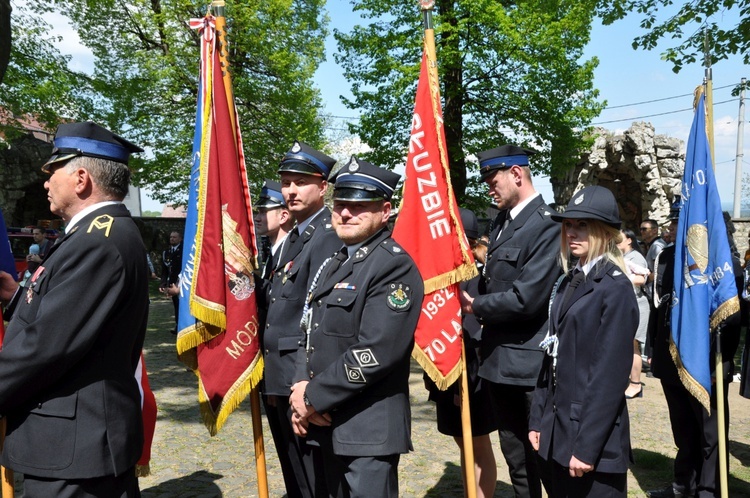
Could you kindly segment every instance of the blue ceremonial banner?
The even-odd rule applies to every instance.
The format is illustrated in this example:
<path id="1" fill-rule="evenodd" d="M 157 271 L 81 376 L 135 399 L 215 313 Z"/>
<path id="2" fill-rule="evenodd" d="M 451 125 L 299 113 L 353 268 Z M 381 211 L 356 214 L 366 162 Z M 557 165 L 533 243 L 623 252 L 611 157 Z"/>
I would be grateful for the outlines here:
<path id="1" fill-rule="evenodd" d="M 712 390 L 711 371 L 711 333 L 716 331 L 726 318 L 739 311 L 739 306 L 727 233 L 715 180 L 705 123 L 705 96 L 700 95 L 688 141 L 682 189 L 681 207 L 675 244 L 674 287 L 674 297 L 671 315 L 671 328 L 672 342 L 670 349 L 682 381 L 690 393 L 710 412 L 710 398 Z"/>
<path id="2" fill-rule="evenodd" d="M 8 273 L 13 276 L 14 279 L 17 279 L 17 273 L 15 267 L 15 263 L 9 239 L 8 238 L 7 231 L 2 212 L 0 212 L 0 270 Z"/>
<path id="3" fill-rule="evenodd" d="M 183 332 L 187 333 L 195 330 L 197 321 L 190 311 L 190 298 L 193 272 L 195 264 L 196 236 L 198 221 L 198 204 L 200 169 L 200 152 L 203 135 L 203 119 L 202 115 L 205 96 L 203 91 L 204 85 L 199 80 L 199 90 L 192 156 L 193 162 L 191 168 L 189 186 L 188 203 L 186 209 L 186 217 L 182 258 L 183 266 L 179 281 L 180 291 L 178 313 L 178 333 Z"/>

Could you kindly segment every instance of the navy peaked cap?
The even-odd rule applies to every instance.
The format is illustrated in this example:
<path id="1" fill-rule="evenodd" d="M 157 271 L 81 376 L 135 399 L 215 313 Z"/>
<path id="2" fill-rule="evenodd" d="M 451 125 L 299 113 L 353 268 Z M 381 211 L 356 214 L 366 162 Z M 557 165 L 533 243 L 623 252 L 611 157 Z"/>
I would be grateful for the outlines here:
<path id="1" fill-rule="evenodd" d="M 326 180 L 336 162 L 336 160 L 302 142 L 295 141 L 294 145 L 285 155 L 282 159 L 278 171 L 279 173 L 286 172 L 290 172 L 321 176 Z"/>
<path id="2" fill-rule="evenodd" d="M 109 160 L 127 165 L 130 155 L 134 153 L 143 152 L 142 149 L 127 140 L 92 122 L 79 122 L 62 124 L 58 126 L 54 140 L 54 146 L 51 157 L 42 167 L 42 171 L 49 173 L 49 169 L 52 164 L 63 162 L 79 156 L 87 156 Z"/>
<path id="3" fill-rule="evenodd" d="M 390 200 L 401 176 L 391 171 L 376 166 L 353 155 L 349 162 L 338 171 L 331 180 L 335 185 L 333 198 L 336 200 L 363 201 Z"/>
<path id="4" fill-rule="evenodd" d="M 529 161 L 528 157 L 537 153 L 537 151 L 520 147 L 513 145 L 505 145 L 481 152 L 477 155 L 480 166 L 480 176 L 483 181 L 492 174 L 496 170 L 509 168 L 515 165 L 522 166 L 529 166 Z"/>
<path id="5" fill-rule="evenodd" d="M 281 191 L 281 185 L 279 182 L 267 179 L 262 187 L 260 195 L 255 207 L 271 209 L 281 207 L 286 207 L 286 203 Z"/>

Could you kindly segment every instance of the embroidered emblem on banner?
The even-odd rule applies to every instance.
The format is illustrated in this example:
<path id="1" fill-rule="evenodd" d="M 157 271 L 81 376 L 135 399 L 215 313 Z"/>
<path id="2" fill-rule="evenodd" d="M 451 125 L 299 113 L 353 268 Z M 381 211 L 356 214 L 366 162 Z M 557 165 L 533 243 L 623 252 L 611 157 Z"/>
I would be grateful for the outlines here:
<path id="1" fill-rule="evenodd" d="M 379 364 L 370 348 L 362 350 L 352 350 L 352 353 L 361 367 L 371 367 L 378 366 Z"/>
<path id="2" fill-rule="evenodd" d="M 363 375 L 360 367 L 354 367 L 344 364 L 345 369 L 348 381 L 352 383 L 367 383 Z"/>
<path id="3" fill-rule="evenodd" d="M 387 303 L 390 308 L 396 311 L 400 311 L 408 309 L 411 303 L 410 292 L 411 290 L 409 286 L 402 283 L 394 282 L 390 284 L 390 292 L 387 297 Z"/>
<path id="4" fill-rule="evenodd" d="M 110 231 L 114 221 L 113 217 L 109 215 L 101 215 L 92 221 L 88 228 L 87 233 L 91 233 L 93 229 L 101 230 L 105 230 L 105 237 L 109 238 Z"/>

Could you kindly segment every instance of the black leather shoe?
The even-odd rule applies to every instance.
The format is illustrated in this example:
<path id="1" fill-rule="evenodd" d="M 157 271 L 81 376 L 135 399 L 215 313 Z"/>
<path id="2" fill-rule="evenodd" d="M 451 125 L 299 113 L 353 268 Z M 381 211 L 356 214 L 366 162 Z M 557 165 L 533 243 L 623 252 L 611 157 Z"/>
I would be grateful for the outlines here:
<path id="1" fill-rule="evenodd" d="M 650 490 L 645 493 L 650 498 L 675 498 L 675 493 L 673 488 L 671 485 L 659 490 Z"/>
<path id="2" fill-rule="evenodd" d="M 655 490 L 647 491 L 646 493 L 649 498 L 693 498 L 694 495 L 677 491 L 670 485 L 663 489 L 659 490 Z"/>

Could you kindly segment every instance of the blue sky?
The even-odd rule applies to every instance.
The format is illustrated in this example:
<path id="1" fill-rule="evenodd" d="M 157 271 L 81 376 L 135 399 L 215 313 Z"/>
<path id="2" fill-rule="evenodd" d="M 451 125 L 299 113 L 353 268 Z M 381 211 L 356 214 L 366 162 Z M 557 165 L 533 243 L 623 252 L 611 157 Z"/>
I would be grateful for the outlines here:
<path id="1" fill-rule="evenodd" d="M 684 67 L 678 75 L 674 74 L 669 63 L 661 60 L 660 55 L 668 44 L 663 44 L 651 51 L 633 50 L 631 45 L 633 38 L 642 32 L 638 25 L 638 18 L 633 17 L 608 26 L 596 25 L 592 32 L 592 39 L 585 53 L 586 58 L 597 56 L 600 62 L 595 72 L 595 85 L 600 91 L 600 99 L 608 101 L 608 108 L 593 122 L 614 132 L 624 132 L 635 120 L 653 123 L 656 132 L 686 141 L 692 121 L 692 91 L 703 82 L 704 68 L 698 64 Z M 732 206 L 738 123 L 739 99 L 730 96 L 731 88 L 720 88 L 739 83 L 742 77 L 750 78 L 750 68 L 742 64 L 740 56 L 716 64 L 713 69 L 716 176 L 723 204 Z M 316 82 L 321 91 L 327 112 L 334 116 L 357 117 L 357 112 L 347 109 L 340 101 L 339 95 L 350 96 L 350 86 L 343 76 L 343 70 L 332 60 L 337 47 L 331 35 L 326 44 L 327 60 L 316 73 Z M 331 21 L 329 28 L 347 31 L 360 20 L 347 0 L 329 0 L 328 9 Z M 547 178 L 537 178 L 535 183 L 548 202 L 554 201 Z M 750 163 L 748 132 L 750 126 L 745 126 L 744 160 L 746 172 Z M 419 14 L 415 3 L 415 16 Z M 746 123 L 750 113 L 746 112 Z M 732 99 L 727 103 L 718 103 Z"/>
<path id="2" fill-rule="evenodd" d="M 660 55 L 667 45 L 663 43 L 653 51 L 633 50 L 631 44 L 634 37 L 641 33 L 636 16 L 605 27 L 597 24 L 594 28 L 586 57 L 598 56 L 600 63 L 595 72 L 595 85 L 600 91 L 600 98 L 607 101 L 609 107 L 594 122 L 614 132 L 621 132 L 630 127 L 632 121 L 647 121 L 654 125 L 656 133 L 686 140 L 692 120 L 692 92 L 703 80 L 704 68 L 698 64 L 684 67 L 678 75 L 672 72 L 670 64 L 661 60 Z M 730 88 L 721 88 L 738 83 L 742 77 L 750 77 L 750 69 L 743 64 L 739 56 L 718 63 L 713 68 L 716 177 L 724 206 L 732 206 L 738 123 L 739 100 L 730 96 Z M 344 107 L 340 100 L 340 95 L 350 95 L 350 86 L 343 76 L 343 70 L 332 60 L 337 48 L 331 34 L 326 43 L 327 60 L 316 73 L 315 82 L 320 90 L 328 113 L 334 116 L 356 117 L 357 113 Z M 80 46 L 77 37 L 61 16 L 50 16 L 50 21 L 62 37 L 61 50 L 72 55 L 71 68 L 84 70 L 91 65 L 91 56 L 85 48 Z M 348 0 L 329 0 L 330 29 L 336 28 L 348 32 L 359 20 Z M 745 126 L 743 171 L 747 171 L 750 160 L 749 126 Z M 547 201 L 552 202 L 552 195 L 548 180 L 540 178 L 534 181 Z M 160 210 L 160 204 L 144 198 L 143 210 Z M 415 16 L 420 15 L 415 3 Z M 747 111 L 745 121 L 750 119 Z"/>

